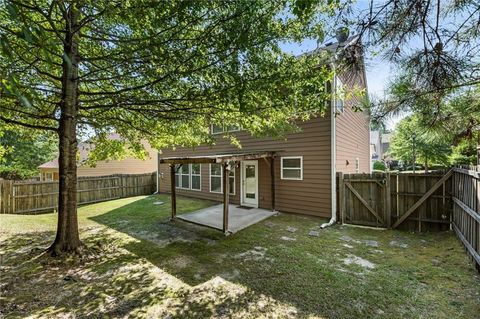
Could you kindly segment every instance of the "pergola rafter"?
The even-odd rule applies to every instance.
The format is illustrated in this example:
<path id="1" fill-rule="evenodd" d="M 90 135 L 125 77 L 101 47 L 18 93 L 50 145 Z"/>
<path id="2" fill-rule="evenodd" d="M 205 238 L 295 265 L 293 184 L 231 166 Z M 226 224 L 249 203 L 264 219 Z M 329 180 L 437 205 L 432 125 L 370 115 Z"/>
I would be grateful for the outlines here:
<path id="1" fill-rule="evenodd" d="M 272 188 L 272 209 L 275 209 L 275 189 L 274 184 L 275 180 L 274 167 L 273 169 L 275 152 L 269 151 L 255 152 L 232 154 L 225 154 L 183 157 L 175 157 L 159 158 L 159 164 L 170 164 L 171 195 L 171 218 L 172 220 L 176 219 L 176 185 L 175 181 L 176 165 L 191 164 L 221 164 L 223 173 L 222 184 L 223 182 L 223 225 L 222 230 L 225 234 L 229 234 L 228 225 L 229 195 L 229 177 L 232 167 L 231 163 L 245 160 L 270 159 Z"/>

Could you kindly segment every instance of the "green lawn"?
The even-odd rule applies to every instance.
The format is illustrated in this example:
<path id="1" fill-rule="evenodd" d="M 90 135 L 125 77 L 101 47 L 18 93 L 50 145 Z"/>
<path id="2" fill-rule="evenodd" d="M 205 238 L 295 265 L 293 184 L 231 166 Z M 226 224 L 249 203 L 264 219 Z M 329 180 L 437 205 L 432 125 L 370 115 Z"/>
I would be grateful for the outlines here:
<path id="1" fill-rule="evenodd" d="M 0 317 L 59 317 L 206 318 L 211 317 L 234 318 L 317 318 L 477 318 L 480 311 L 480 278 L 453 233 L 412 234 L 403 232 L 340 226 L 319 230 L 322 219 L 297 215 L 281 214 L 227 237 L 216 231 L 180 222 L 169 222 L 170 199 L 164 195 L 123 199 L 81 207 L 78 212 L 82 239 L 88 248 L 85 256 L 54 259 L 42 255 L 42 250 L 53 240 L 56 215 L 50 214 L 32 216 L 0 215 L 1 262 L 0 295 Z M 188 212 L 212 205 L 214 202 L 179 198 L 178 211 Z M 319 231 L 319 237 L 309 236 L 310 230 Z M 164 201 L 164 205 L 153 205 L 157 201 Z"/>

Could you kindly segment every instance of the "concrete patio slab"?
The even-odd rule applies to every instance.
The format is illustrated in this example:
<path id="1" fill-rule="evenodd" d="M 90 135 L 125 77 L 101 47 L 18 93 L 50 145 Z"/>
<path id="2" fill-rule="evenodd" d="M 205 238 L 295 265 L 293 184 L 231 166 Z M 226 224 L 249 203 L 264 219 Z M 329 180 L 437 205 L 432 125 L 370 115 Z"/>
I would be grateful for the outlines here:
<path id="1" fill-rule="evenodd" d="M 274 215 L 275 212 L 263 209 L 255 208 L 247 209 L 238 207 L 238 205 L 229 204 L 228 232 L 234 233 Z M 193 212 L 179 215 L 177 215 L 177 218 L 185 221 L 217 229 L 222 230 L 223 220 L 223 203 Z"/>

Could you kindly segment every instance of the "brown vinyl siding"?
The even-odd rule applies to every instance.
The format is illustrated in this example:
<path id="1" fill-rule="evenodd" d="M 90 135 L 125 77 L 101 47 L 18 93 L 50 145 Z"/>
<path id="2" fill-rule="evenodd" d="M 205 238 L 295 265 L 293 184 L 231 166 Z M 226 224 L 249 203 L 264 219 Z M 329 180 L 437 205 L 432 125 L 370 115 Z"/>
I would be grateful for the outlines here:
<path id="1" fill-rule="evenodd" d="M 242 144 L 242 149 L 237 148 L 221 135 L 217 135 L 216 145 L 210 146 L 203 145 L 194 149 L 186 148 L 178 148 L 174 150 L 163 150 L 159 157 L 210 155 L 232 153 L 263 151 L 275 151 L 277 155 L 274 161 L 275 167 L 276 209 L 280 211 L 306 214 L 327 217 L 331 216 L 330 185 L 330 117 L 320 117 L 298 124 L 302 131 L 297 133 L 288 134 L 286 139 L 258 138 L 252 137 L 247 131 L 233 132 Z M 258 159 L 258 168 L 259 208 L 271 209 L 271 190 L 270 163 L 268 159 Z M 282 156 L 303 156 L 303 180 L 282 180 L 280 172 L 280 161 Z M 222 195 L 209 192 L 209 177 L 208 164 L 202 164 L 202 180 L 201 191 L 177 189 L 179 195 L 204 198 L 221 201 Z M 160 192 L 169 193 L 170 189 L 169 169 L 167 164 L 159 164 L 160 178 Z M 231 203 L 240 204 L 240 169 L 236 168 L 236 195 L 230 197 Z"/>
<path id="2" fill-rule="evenodd" d="M 327 116 L 313 119 L 299 124 L 301 132 L 289 134 L 286 139 L 258 138 L 252 137 L 247 131 L 233 132 L 242 145 L 241 150 L 230 144 L 229 140 L 217 134 L 215 145 L 209 146 L 203 145 L 194 149 L 188 148 L 178 148 L 174 150 L 163 150 L 158 157 L 181 157 L 250 152 L 276 151 L 275 161 L 275 179 L 276 209 L 280 211 L 327 217 L 331 216 L 331 120 L 328 112 Z M 369 172 L 370 168 L 369 139 L 369 119 L 367 113 L 353 112 L 352 106 L 360 102 L 357 98 L 345 102 L 345 111 L 336 117 L 336 171 L 355 172 L 355 159 L 359 158 L 360 172 Z M 271 209 L 271 182 L 269 160 L 259 159 L 258 171 L 259 208 Z M 303 180 L 281 180 L 281 159 L 285 156 L 303 156 Z M 209 174 L 208 165 L 202 165 L 202 191 L 178 190 L 178 194 L 182 195 L 222 201 L 222 194 L 209 193 Z M 342 72 L 341 79 L 348 91 L 355 85 L 361 88 L 366 88 L 365 80 L 361 71 Z M 170 192 L 170 172 L 167 164 L 159 164 L 160 177 L 159 190 L 165 193 Z M 235 204 L 240 204 L 240 169 L 236 167 L 236 194 L 230 197 L 230 201 Z"/>
<path id="3" fill-rule="evenodd" d="M 355 159 L 359 158 L 359 172 L 370 173 L 370 148 L 369 117 L 366 111 L 355 112 L 351 107 L 360 105 L 361 102 L 359 98 L 353 97 L 345 102 L 344 111 L 336 116 L 336 169 L 338 172 L 351 173 L 356 173 L 356 166 Z M 345 86 L 347 91 L 355 86 L 365 89 L 365 84 L 362 78 L 358 73 L 352 72 L 344 72 L 340 77 Z"/>

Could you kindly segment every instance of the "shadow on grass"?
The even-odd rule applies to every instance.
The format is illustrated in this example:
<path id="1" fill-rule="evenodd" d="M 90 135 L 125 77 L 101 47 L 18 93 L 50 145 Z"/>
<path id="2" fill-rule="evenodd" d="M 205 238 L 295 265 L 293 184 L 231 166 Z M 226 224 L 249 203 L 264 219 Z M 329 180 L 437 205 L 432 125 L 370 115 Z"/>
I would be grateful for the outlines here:
<path id="1" fill-rule="evenodd" d="M 101 215 L 94 216 L 89 218 L 94 221 L 138 239 L 149 241 L 161 247 L 177 242 L 191 242 L 199 240 L 209 241 L 223 237 L 223 234 L 217 231 L 179 221 L 170 221 L 171 208 L 169 195 L 154 195 L 128 204 L 109 211 Z M 192 199 L 179 196 L 177 203 L 177 211 L 180 213 L 187 213 L 218 204 L 219 203 L 207 200 L 196 199 Z M 158 202 L 164 202 L 160 205 L 157 205 Z"/>
<path id="2" fill-rule="evenodd" d="M 228 237 L 216 231 L 180 222 L 168 222 L 170 209 L 168 197 L 161 195 L 146 198 L 89 218 L 99 224 L 82 229 L 82 239 L 89 249 L 84 258 L 54 259 L 41 257 L 35 246 L 47 247 L 54 235 L 51 231 L 14 235 L 1 243 L 2 269 L 0 315 L 18 317 L 30 315 L 47 317 L 73 315 L 80 317 L 157 317 L 186 318 L 230 317 L 268 317 L 291 318 L 315 316 L 332 318 L 381 317 L 423 317 L 454 316 L 460 312 L 465 317 L 477 313 L 475 306 L 475 293 L 480 291 L 473 281 L 461 247 L 451 236 L 429 235 L 423 244 L 411 234 L 336 227 L 322 231 L 320 237 L 308 236 L 309 229 L 323 221 L 317 218 L 282 214 L 269 220 L 274 226 L 268 227 L 262 222 Z M 216 203 L 182 198 L 178 202 L 179 212 L 190 212 Z M 357 265 L 345 265 L 343 259 L 349 256 L 359 256 L 375 263 L 375 270 L 366 270 Z M 408 243 L 410 249 L 390 248 L 391 239 Z M 366 246 L 362 241 L 376 239 L 380 248 Z M 431 264 L 431 255 L 443 263 L 441 268 Z M 349 244 L 339 239 L 342 235 L 350 238 Z M 298 229 L 295 233 L 287 232 L 287 226 Z M 164 205 L 154 205 L 159 201 L 163 201 Z M 417 297 L 420 293 L 422 297 L 421 303 Z M 461 290 L 459 297 L 452 297 Z"/>
<path id="3" fill-rule="evenodd" d="M 326 301 L 324 296 L 318 294 L 317 284 L 323 280 L 327 280 L 334 286 L 336 281 L 345 280 L 345 275 L 337 277 L 330 274 L 325 275 L 317 271 L 318 265 L 314 262 L 309 263 L 291 259 L 300 257 L 297 251 L 285 251 L 282 242 L 271 239 L 272 231 L 265 227 L 263 222 L 226 238 L 221 232 L 179 221 L 169 222 L 170 206 L 169 198 L 153 196 L 121 207 L 90 219 L 128 235 L 138 240 L 123 243 L 122 247 L 139 257 L 144 258 L 159 268 L 195 289 L 219 280 L 228 282 L 242 290 L 241 297 L 237 295 L 231 304 L 226 298 L 216 311 L 220 313 L 227 311 L 238 311 L 246 306 L 240 300 L 258 300 L 260 295 L 269 299 L 269 304 L 274 304 L 277 309 L 295 314 L 308 314 L 321 315 Z M 182 213 L 191 212 L 217 203 L 206 201 L 181 198 L 178 202 L 178 211 Z M 324 220 L 312 218 L 292 217 L 304 224 L 319 224 Z M 152 203 L 159 200 L 165 201 L 164 205 L 157 206 Z M 194 302 L 189 307 L 194 309 L 200 306 Z M 311 277 L 315 273 L 319 274 L 312 283 Z M 261 303 L 260 307 L 264 312 L 267 307 Z M 329 297 L 341 298 L 341 294 Z"/>
<path id="4" fill-rule="evenodd" d="M 133 241 L 125 236 L 121 238 L 104 228 L 91 228 L 83 241 L 89 248 L 82 257 L 52 258 L 43 255 L 41 247 L 49 245 L 53 232 L 27 233 L 2 241 L 2 271 L 0 309 L 0 317 L 23 317 L 27 316 L 52 318 L 74 315 L 81 318 L 100 317 L 148 317 L 153 318 L 169 316 L 173 318 L 203 318 L 238 313 L 247 308 L 250 302 L 256 298 L 253 292 L 243 291 L 232 294 L 232 289 L 228 288 L 222 282 L 192 288 L 177 278 L 141 259 L 136 253 L 121 249 L 136 247 L 127 243 Z M 33 243 L 40 248 L 31 248 Z"/>

